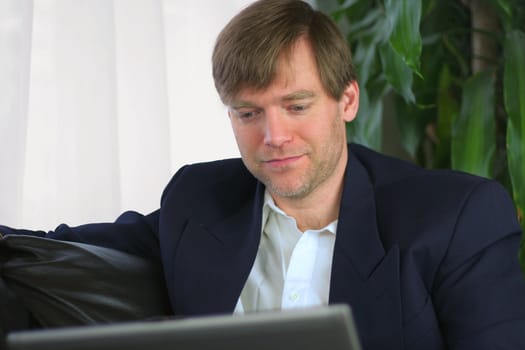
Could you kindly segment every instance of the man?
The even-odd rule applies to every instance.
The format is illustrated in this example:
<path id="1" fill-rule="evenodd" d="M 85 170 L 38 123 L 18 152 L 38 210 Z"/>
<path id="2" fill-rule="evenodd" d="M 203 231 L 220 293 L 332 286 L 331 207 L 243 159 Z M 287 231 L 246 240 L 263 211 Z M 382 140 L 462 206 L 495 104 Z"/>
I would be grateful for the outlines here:
<path id="1" fill-rule="evenodd" d="M 228 113 L 242 158 L 186 166 L 179 170 L 165 189 L 159 210 L 146 216 L 128 211 L 112 224 L 87 225 L 73 228 L 63 225 L 45 235 L 50 238 L 78 241 L 114 248 L 162 262 L 173 313 L 181 315 L 248 312 L 339 303 L 351 305 L 364 349 L 462 349 L 525 348 L 525 284 L 517 259 L 520 231 L 513 204 L 501 186 L 492 181 L 449 171 L 430 171 L 381 155 L 357 145 L 347 145 L 345 123 L 354 120 L 358 109 L 359 90 L 346 41 L 332 21 L 300 0 L 260 0 L 236 15 L 219 35 L 213 55 L 213 74 L 219 95 L 228 108 Z M 3 234 L 28 233 L 2 227 Z"/>

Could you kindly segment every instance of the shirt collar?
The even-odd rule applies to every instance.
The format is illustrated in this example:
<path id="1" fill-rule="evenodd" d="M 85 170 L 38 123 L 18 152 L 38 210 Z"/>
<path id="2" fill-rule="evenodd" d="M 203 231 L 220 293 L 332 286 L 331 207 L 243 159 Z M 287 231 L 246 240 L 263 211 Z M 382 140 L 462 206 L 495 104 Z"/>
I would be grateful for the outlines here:
<path id="1" fill-rule="evenodd" d="M 267 223 L 270 213 L 273 213 L 275 215 L 281 215 L 285 217 L 289 218 L 295 221 L 295 219 L 286 214 L 283 210 L 276 205 L 271 195 L 267 189 L 265 189 L 263 208 L 263 213 L 262 217 L 263 219 L 262 224 L 263 233 Z M 335 235 L 336 233 L 338 220 L 336 219 L 323 228 L 316 230 L 306 230 L 309 231 L 316 231 L 318 232 L 327 231 Z"/>

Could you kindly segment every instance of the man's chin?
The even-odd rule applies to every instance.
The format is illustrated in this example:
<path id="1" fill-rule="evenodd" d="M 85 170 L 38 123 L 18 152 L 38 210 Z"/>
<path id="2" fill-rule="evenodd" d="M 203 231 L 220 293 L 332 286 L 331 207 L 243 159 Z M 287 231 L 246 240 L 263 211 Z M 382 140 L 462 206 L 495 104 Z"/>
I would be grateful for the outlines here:
<path id="1" fill-rule="evenodd" d="M 309 192 L 308 187 L 302 184 L 293 186 L 291 185 L 285 185 L 271 184 L 266 186 L 273 197 L 278 197 L 290 199 L 300 199 L 305 197 Z"/>

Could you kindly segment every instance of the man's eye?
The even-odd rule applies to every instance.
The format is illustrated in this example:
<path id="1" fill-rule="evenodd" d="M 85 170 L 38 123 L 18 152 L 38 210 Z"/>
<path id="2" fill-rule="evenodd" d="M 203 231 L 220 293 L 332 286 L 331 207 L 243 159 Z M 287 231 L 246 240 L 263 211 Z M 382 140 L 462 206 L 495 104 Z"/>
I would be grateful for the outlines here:
<path id="1" fill-rule="evenodd" d="M 248 119 L 254 117 L 255 113 L 256 112 L 251 111 L 249 112 L 242 112 L 239 114 L 240 118 L 244 119 Z"/>
<path id="2" fill-rule="evenodd" d="M 253 119 L 259 115 L 260 115 L 260 111 L 254 110 L 250 111 L 238 111 L 237 114 L 240 119 L 246 120 Z"/>
<path id="3" fill-rule="evenodd" d="M 307 110 L 309 106 L 305 104 L 300 104 L 298 105 L 293 105 L 289 107 L 290 112 L 299 113 L 303 112 Z"/>

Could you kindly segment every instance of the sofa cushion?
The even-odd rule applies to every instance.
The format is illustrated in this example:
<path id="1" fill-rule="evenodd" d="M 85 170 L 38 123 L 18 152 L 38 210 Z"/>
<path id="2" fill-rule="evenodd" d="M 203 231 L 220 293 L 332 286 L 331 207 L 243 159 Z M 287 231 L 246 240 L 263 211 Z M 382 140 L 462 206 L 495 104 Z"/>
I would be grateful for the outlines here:
<path id="1" fill-rule="evenodd" d="M 9 235 L 0 240 L 0 254 L 3 258 L 1 275 L 7 286 L 17 297 L 42 327 L 55 327 L 147 319 L 171 314 L 161 269 L 159 264 L 116 250 L 81 243 L 67 242 L 32 236 L 20 235 Z"/>

